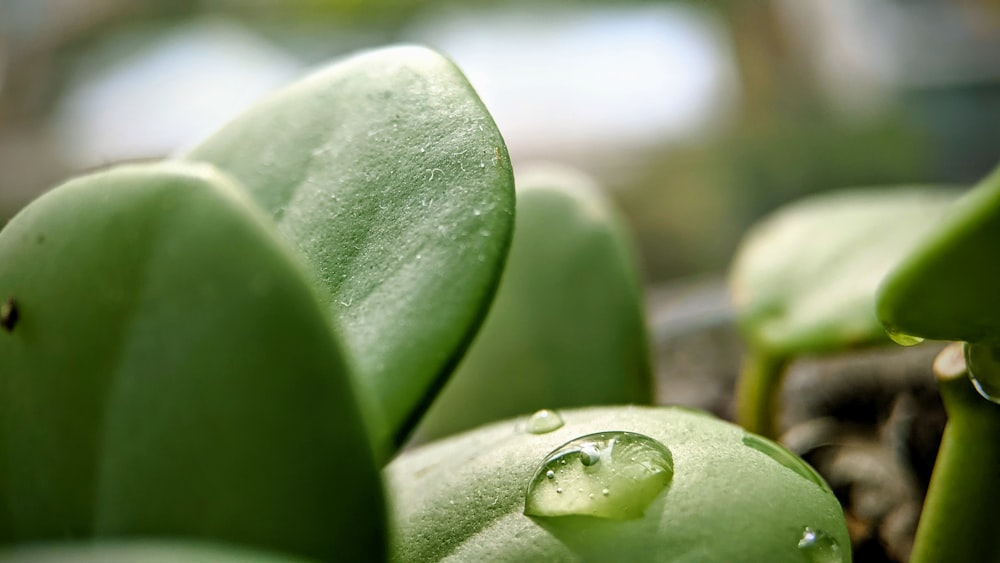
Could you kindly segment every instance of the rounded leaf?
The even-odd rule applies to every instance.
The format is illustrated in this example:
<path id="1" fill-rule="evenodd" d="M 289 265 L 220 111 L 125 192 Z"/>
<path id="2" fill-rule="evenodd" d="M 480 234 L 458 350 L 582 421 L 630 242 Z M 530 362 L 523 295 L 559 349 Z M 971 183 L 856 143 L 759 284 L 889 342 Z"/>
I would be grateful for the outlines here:
<path id="1" fill-rule="evenodd" d="M 302 252 L 317 273 L 327 298 L 329 315 L 339 324 L 366 405 L 378 451 L 385 456 L 405 437 L 478 328 L 495 289 L 510 238 L 514 205 L 512 173 L 505 145 L 487 111 L 461 72 L 443 56 L 421 47 L 396 47 L 365 53 L 337 63 L 281 91 L 237 118 L 183 157 L 210 162 L 235 176 L 276 220 L 280 231 Z"/>
<path id="2" fill-rule="evenodd" d="M 234 182 L 207 165 L 172 164 L 123 167 L 69 181 L 30 204 L 0 232 L 0 297 L 17 304 L 18 322 L 0 335 L 0 506 L 0 543 L 96 536 L 175 535 L 211 538 L 323 558 L 377 560 L 383 552 L 383 503 L 378 475 L 339 348 L 308 278 L 269 221 Z"/>
<path id="3" fill-rule="evenodd" d="M 810 197 L 786 206 L 754 227 L 737 252 L 729 277 L 732 298 L 745 333 L 754 344 L 773 353 L 788 355 L 819 352 L 885 340 L 886 335 L 875 314 L 875 291 L 887 271 L 937 223 L 959 194 L 954 189 L 925 187 L 851 189 Z"/>
<path id="4" fill-rule="evenodd" d="M 890 272 L 878 291 L 878 317 L 888 330 L 924 338 L 993 344 L 1000 344 L 1000 306 L 996 281 L 1000 275 L 997 244 L 1000 239 L 1000 166 L 951 208 L 945 217 L 931 225 L 932 231 L 918 246 L 904 256 L 899 265 Z"/>
<path id="5" fill-rule="evenodd" d="M 418 427 L 415 437 L 422 441 L 546 407 L 562 408 L 607 403 L 648 403 L 651 399 L 651 371 L 642 297 L 631 240 L 623 222 L 592 182 L 575 171 L 553 167 L 538 167 L 518 176 L 516 227 L 506 267 L 493 305 L 470 349 Z"/>
<path id="6" fill-rule="evenodd" d="M 561 411 L 565 425 L 546 433 L 527 432 L 525 418 L 493 424 L 403 453 L 386 468 L 385 477 L 392 502 L 393 560 L 412 562 L 449 561 L 558 562 L 600 561 L 803 562 L 818 551 L 838 561 L 850 561 L 850 545 L 842 508 L 828 487 L 808 465 L 776 444 L 703 413 L 671 407 L 606 407 Z M 530 512 L 563 515 L 530 517 L 524 514 L 529 485 L 537 485 L 537 478 L 565 488 L 554 496 L 575 496 L 565 504 L 551 505 L 553 495 L 533 500 Z M 620 505 L 602 505 L 605 487 L 609 498 L 618 493 L 614 475 L 625 476 L 622 488 L 644 506 L 630 511 Z M 613 439 L 632 448 L 612 454 L 607 446 Z M 592 495 L 596 497 L 594 510 L 577 507 Z M 669 479 L 656 479 L 655 470 L 673 471 Z M 588 481 L 587 473 L 602 481 L 601 490 Z M 563 466 L 570 478 L 560 482 Z M 624 464 L 614 468 L 600 466 L 604 463 Z"/>

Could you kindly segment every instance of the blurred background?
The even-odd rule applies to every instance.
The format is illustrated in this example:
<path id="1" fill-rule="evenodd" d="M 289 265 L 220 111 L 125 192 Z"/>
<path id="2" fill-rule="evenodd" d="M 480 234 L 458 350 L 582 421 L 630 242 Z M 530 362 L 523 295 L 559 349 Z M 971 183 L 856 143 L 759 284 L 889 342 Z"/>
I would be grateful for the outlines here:
<path id="1" fill-rule="evenodd" d="M 594 175 L 624 209 L 638 238 L 644 275 L 651 284 L 723 272 L 741 235 L 753 220 L 791 198 L 832 188 L 891 183 L 972 183 L 992 167 L 1000 154 L 1000 8 L 991 0 L 797 0 L 690 2 L 505 2 L 430 0 L 0 0 L 0 223 L 33 197 L 73 174 L 124 160 L 162 157 L 199 138 L 272 89 L 339 55 L 392 42 L 422 42 L 447 53 L 462 67 L 494 115 L 508 143 L 514 164 L 543 158 L 571 163 Z"/>
<path id="2" fill-rule="evenodd" d="M 592 174 L 623 210 L 635 234 L 646 285 L 658 380 L 657 401 L 700 407 L 728 417 L 742 350 L 723 276 L 742 235 L 753 222 L 789 200 L 830 189 L 890 184 L 972 184 L 1000 161 L 1000 5 L 994 0 L 825 0 L 680 1 L 282 0 L 0 0 L 0 226 L 36 195 L 75 174 L 123 161 L 164 157 L 198 140 L 265 94 L 333 58 L 362 49 L 398 42 L 423 43 L 444 52 L 458 62 L 493 114 L 507 142 L 514 167 L 533 160 L 558 160 Z M 936 348 L 829 359 L 807 359 L 792 365 L 785 387 L 794 423 L 782 441 L 819 468 L 846 506 L 856 561 L 905 561 L 945 417 L 928 368 Z"/>

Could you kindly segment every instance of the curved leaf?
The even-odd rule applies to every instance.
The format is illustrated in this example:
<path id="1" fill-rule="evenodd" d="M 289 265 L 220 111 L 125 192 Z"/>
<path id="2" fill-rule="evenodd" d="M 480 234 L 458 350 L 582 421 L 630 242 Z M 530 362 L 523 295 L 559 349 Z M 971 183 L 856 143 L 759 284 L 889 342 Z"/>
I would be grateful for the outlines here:
<path id="1" fill-rule="evenodd" d="M 934 231 L 888 275 L 878 291 L 878 317 L 890 331 L 926 338 L 1000 344 L 1000 301 L 997 290 L 997 280 L 1000 276 L 997 245 L 1000 240 L 1000 166 L 955 205 L 944 219 L 932 225 Z"/>
<path id="2" fill-rule="evenodd" d="M 504 421 L 403 453 L 385 469 L 385 479 L 392 498 L 393 560 L 410 562 L 450 561 L 559 562 L 598 561 L 800 562 L 818 551 L 833 561 L 850 561 L 850 544 L 841 507 L 829 488 L 806 464 L 777 445 L 710 416 L 680 408 L 616 407 L 563 411 L 564 426 L 546 433 L 525 432 L 526 419 Z M 669 448 L 674 473 L 669 484 L 645 508 L 643 517 L 624 520 L 578 516 L 525 517 L 525 489 L 549 453 L 577 437 L 608 431 L 639 433 Z M 560 494 L 579 496 L 579 491 L 571 487 Z M 570 465 L 583 461 L 570 458 Z"/>
<path id="3" fill-rule="evenodd" d="M 852 189 L 814 196 L 789 205 L 757 225 L 745 239 L 735 258 L 730 274 L 731 292 L 743 329 L 753 343 L 761 348 L 784 355 L 818 352 L 885 340 L 885 333 L 875 314 L 875 290 L 886 272 L 935 225 L 959 194 L 953 189 L 925 187 Z"/>
<path id="4" fill-rule="evenodd" d="M 622 221 L 592 182 L 575 171 L 554 167 L 539 167 L 517 177 L 517 224 L 504 274 L 489 315 L 468 353 L 419 425 L 415 437 L 421 441 L 543 408 L 559 408 L 612 403 L 648 403 L 651 399 L 651 372 L 642 298 L 631 241 Z"/>
<path id="5" fill-rule="evenodd" d="M 0 503 L 0 543 L 93 536 L 176 535 L 212 538 L 323 558 L 376 560 L 383 554 L 383 509 L 379 480 L 342 357 L 307 276 L 267 219 L 234 183 L 206 165 L 126 166 L 70 181 L 29 205 L 0 232 L 0 296 L 17 306 L 17 322 L 0 334 Z"/>
<path id="6" fill-rule="evenodd" d="M 493 294 L 508 247 L 513 216 L 513 181 L 506 147 L 488 113 L 460 71 L 440 55 L 419 47 L 398 47 L 366 53 L 337 63 L 286 89 L 242 115 L 184 156 L 213 163 L 234 175 L 275 218 L 282 233 L 309 259 L 328 298 L 329 315 L 339 323 L 369 417 L 376 446 L 384 455 L 403 439 L 478 327 Z"/>

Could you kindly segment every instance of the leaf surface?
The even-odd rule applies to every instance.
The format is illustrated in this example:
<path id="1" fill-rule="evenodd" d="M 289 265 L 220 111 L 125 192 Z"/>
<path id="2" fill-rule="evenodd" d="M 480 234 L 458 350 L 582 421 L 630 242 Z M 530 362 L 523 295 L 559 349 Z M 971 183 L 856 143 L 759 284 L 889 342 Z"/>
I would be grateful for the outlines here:
<path id="1" fill-rule="evenodd" d="M 600 404 L 651 402 L 651 372 L 642 297 L 632 243 L 623 221 L 589 178 L 565 168 L 545 166 L 533 168 L 518 176 L 516 228 L 507 264 L 495 299 L 484 325 L 461 363 L 419 426 L 415 438 L 425 440 L 543 408 L 561 408 Z"/>
<path id="2" fill-rule="evenodd" d="M 487 111 L 461 72 L 438 53 L 419 47 L 396 47 L 366 53 L 339 62 L 285 89 L 255 107 L 185 154 L 183 158 L 211 162 L 236 177 L 274 218 L 282 234 L 304 254 L 318 276 L 331 318 L 340 326 L 380 455 L 386 455 L 403 439 L 453 367 L 479 325 L 495 289 L 510 240 L 514 206 L 513 181 L 506 146 Z"/>
<path id="3" fill-rule="evenodd" d="M 878 316 L 888 330 L 929 339 L 974 342 L 995 345 L 1000 343 L 1000 302 L 997 281 L 1000 277 L 1000 254 L 997 249 L 1000 238 L 1000 166 L 952 207 L 946 216 L 930 225 L 931 232 L 919 245 L 904 256 L 900 264 L 890 272 L 879 289 L 878 302 Z"/>
<path id="4" fill-rule="evenodd" d="M 31 203 L 0 232 L 0 296 L 15 301 L 19 319 L 10 330 L 0 332 L 0 493 L 0 543 L 97 536 L 172 535 L 215 539 L 322 558 L 378 561 L 384 550 L 383 502 L 378 475 L 342 355 L 306 272 L 269 220 L 233 181 L 207 165 L 172 164 L 123 167 L 72 180 Z"/>
<path id="5" fill-rule="evenodd" d="M 551 432 L 535 434 L 526 431 L 527 418 L 507 420 L 404 452 L 385 469 L 385 477 L 392 500 L 392 559 L 402 562 L 460 561 L 541 562 L 616 561 L 650 562 L 699 561 L 708 562 L 757 561 L 801 563 L 808 556 L 797 547 L 807 527 L 836 543 L 844 561 L 850 561 L 850 544 L 841 506 L 826 484 L 803 462 L 779 446 L 701 412 L 671 407 L 604 407 L 560 411 L 565 424 Z M 669 486 L 651 501 L 640 518 L 621 520 L 580 516 L 534 517 L 524 516 L 526 488 L 549 453 L 577 437 L 612 431 L 637 433 L 662 443 L 672 454 L 673 474 Z M 578 494 L 576 488 L 568 487 L 561 495 Z M 619 493 L 612 484 L 608 495 Z"/>
<path id="6" fill-rule="evenodd" d="M 884 275 L 935 226 L 959 194 L 953 189 L 924 187 L 851 189 L 814 196 L 787 206 L 755 226 L 738 251 L 729 276 L 732 297 L 744 330 L 755 345 L 783 355 L 821 352 L 862 344 L 885 341 L 886 335 L 875 313 L 875 292 Z"/>

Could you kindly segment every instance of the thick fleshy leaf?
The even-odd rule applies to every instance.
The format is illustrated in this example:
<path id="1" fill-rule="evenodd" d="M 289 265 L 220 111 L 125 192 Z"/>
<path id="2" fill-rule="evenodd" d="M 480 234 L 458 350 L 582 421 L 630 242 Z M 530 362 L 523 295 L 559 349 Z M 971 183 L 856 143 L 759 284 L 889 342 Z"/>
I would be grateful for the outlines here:
<path id="1" fill-rule="evenodd" d="M 377 560 L 383 554 L 384 510 L 378 474 L 340 351 L 307 275 L 270 221 L 235 183 L 208 165 L 129 166 L 69 181 L 30 204 L 0 232 L 0 295 L 17 317 L 0 334 L 0 497 L 0 543 L 130 535 L 174 535 L 210 538 L 328 559 Z"/>
<path id="2" fill-rule="evenodd" d="M 886 272 L 938 222 L 960 193 L 954 189 L 925 187 L 853 189 L 819 195 L 789 205 L 765 220 L 752 230 L 737 253 L 730 275 L 732 297 L 745 332 L 754 344 L 773 353 L 788 355 L 820 352 L 860 344 L 884 341 L 885 333 L 875 314 L 875 291 Z"/>
<path id="3" fill-rule="evenodd" d="M 516 229 L 501 284 L 487 318 L 473 345 L 419 426 L 415 437 L 421 441 L 543 408 L 558 408 L 617 403 L 648 403 L 651 399 L 651 375 L 642 299 L 631 242 L 623 222 L 591 181 L 577 172 L 547 165 L 518 175 Z"/>
<path id="4" fill-rule="evenodd" d="M 376 446 L 385 455 L 403 438 L 468 343 L 480 323 L 494 291 L 510 240 L 514 203 L 512 174 L 505 145 L 488 113 L 460 71 L 442 56 L 420 47 L 397 47 L 367 53 L 339 62 L 276 94 L 234 121 L 186 154 L 184 158 L 211 162 L 237 177 L 278 222 L 280 231 L 309 259 L 328 298 L 330 315 L 340 325 L 370 417 Z"/>
<path id="5" fill-rule="evenodd" d="M 82 542 L 71 542 L 17 546 L 0 549 L 0 563 L 308 563 L 312 560 L 285 554 L 252 550 L 244 547 L 172 539 L 168 540 L 129 540 Z"/>
<path id="6" fill-rule="evenodd" d="M 889 331 L 931 339 L 1000 344 L 1000 294 L 997 281 L 1000 277 L 1000 253 L 997 246 L 1000 241 L 1000 166 L 955 205 L 944 219 L 931 225 L 933 232 L 888 275 L 879 290 L 877 315 Z"/>
<path id="7" fill-rule="evenodd" d="M 828 487 L 810 467 L 778 445 L 703 413 L 668 407 L 607 407 L 563 411 L 564 425 L 551 430 L 554 424 L 539 426 L 531 419 L 507 420 L 403 453 L 384 470 L 392 499 L 392 559 L 402 562 L 472 561 L 535 562 L 626 561 L 773 562 L 850 561 L 850 545 L 841 506 Z M 617 495 L 628 495 L 628 503 L 616 504 Z"/>

